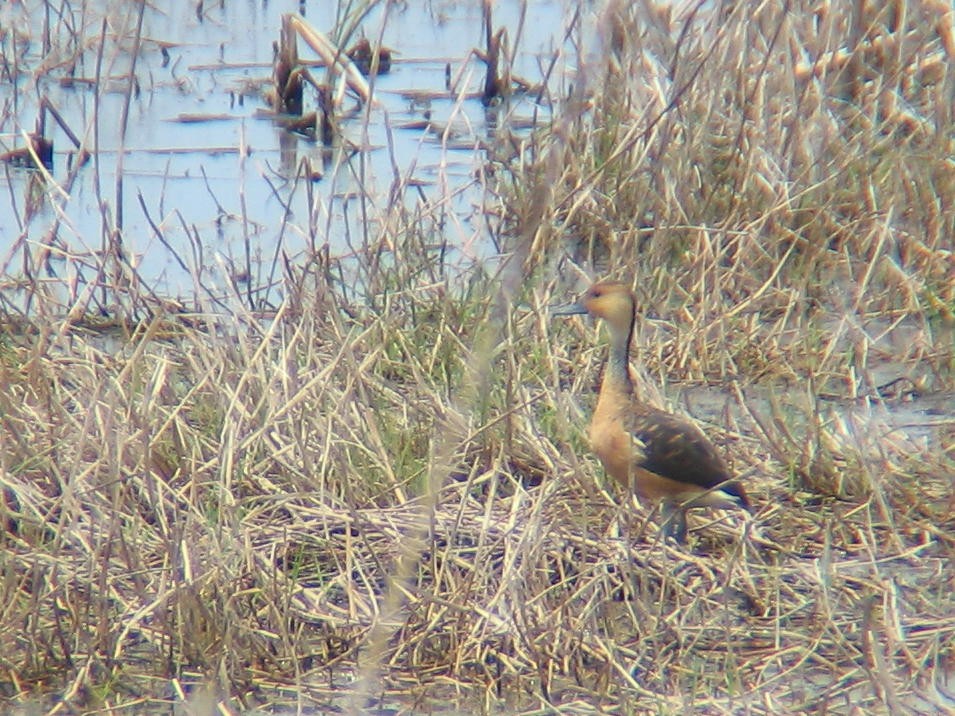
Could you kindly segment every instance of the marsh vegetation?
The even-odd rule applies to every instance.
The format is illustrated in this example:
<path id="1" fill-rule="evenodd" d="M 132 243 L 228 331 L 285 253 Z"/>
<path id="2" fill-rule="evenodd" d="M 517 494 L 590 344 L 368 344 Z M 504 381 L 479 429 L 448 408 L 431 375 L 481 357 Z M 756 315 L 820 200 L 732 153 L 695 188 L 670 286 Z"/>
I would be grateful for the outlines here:
<path id="1" fill-rule="evenodd" d="M 571 7 L 562 30 L 577 50 L 574 75 L 533 87 L 547 119 L 530 132 L 497 131 L 482 138 L 471 176 L 480 183 L 481 249 L 465 246 L 452 190 L 428 193 L 399 167 L 381 193 L 350 190 L 283 220 L 288 232 L 306 238 L 297 252 L 265 252 L 267 270 L 210 285 L 199 261 L 181 261 L 196 293 L 161 296 L 123 252 L 119 184 L 99 194 L 103 231 L 78 251 L 55 221 L 45 241 L 28 240 L 28 213 L 71 187 L 37 168 L 23 197 L 9 189 L 3 222 L 22 221 L 20 239 L 4 249 L 0 322 L 0 568 L 0 690 L 7 709 L 121 713 L 176 705 L 199 712 L 244 710 L 583 713 L 934 713 L 955 707 L 955 155 L 955 12 L 944 2 L 794 4 L 774 1 L 677 6 L 621 2 Z M 756 515 L 694 514 L 686 548 L 660 540 L 656 515 L 626 499 L 603 475 L 583 436 L 605 350 L 586 321 L 550 322 L 547 307 L 565 301 L 596 275 L 629 281 L 641 302 L 636 351 L 647 385 L 668 407 L 695 416 L 745 481 Z M 40 74 L 68 76 L 67 64 L 37 62 L 55 51 L 95 65 L 98 41 L 28 52 L 16 25 L 0 26 L 0 83 L 19 89 Z M 361 224 L 340 250 L 320 229 L 337 212 Z M 76 17 L 76 3 L 33 3 L 53 18 Z M 72 168 L 68 177 L 100 171 L 95 160 Z M 3 132 L 17 116 L 5 98 Z M 50 271 L 50 260 L 73 262 L 71 271 Z M 26 170 L 7 165 L 6 186 Z M 360 128 L 370 112 L 341 120 Z"/>

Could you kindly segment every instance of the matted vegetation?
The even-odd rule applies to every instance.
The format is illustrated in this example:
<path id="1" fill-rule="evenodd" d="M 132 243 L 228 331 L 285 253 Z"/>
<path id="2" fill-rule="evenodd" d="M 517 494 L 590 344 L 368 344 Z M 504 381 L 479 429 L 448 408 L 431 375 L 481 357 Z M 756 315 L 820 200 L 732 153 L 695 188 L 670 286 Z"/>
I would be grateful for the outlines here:
<path id="1" fill-rule="evenodd" d="M 503 262 L 464 268 L 446 263 L 443 205 L 394 204 L 356 266 L 323 254 L 285 271 L 285 300 L 269 314 L 171 314 L 130 286 L 110 297 L 122 319 L 111 335 L 38 289 L 28 316 L 7 308 L 0 333 L 3 616 L 0 620 L 0 678 L 7 705 L 47 703 L 63 712 L 137 710 L 185 700 L 196 710 L 382 708 L 412 711 L 623 713 L 935 712 L 955 706 L 955 412 L 955 260 L 952 11 L 941 3 L 892 3 L 882 11 L 847 2 L 792 8 L 786 2 L 736 3 L 711 16 L 619 2 L 606 9 L 598 32 L 606 51 L 587 63 L 549 128 L 491 163 Z M 687 550 L 660 541 L 654 516 L 606 483 L 583 438 L 603 351 L 589 323 L 550 321 L 547 311 L 597 274 L 632 280 L 642 304 L 638 353 L 647 376 L 681 410 L 678 386 L 708 385 L 723 414 L 704 425 L 744 479 L 758 511 L 754 519 L 700 514 Z M 916 426 L 895 418 L 903 411 L 923 417 Z"/>

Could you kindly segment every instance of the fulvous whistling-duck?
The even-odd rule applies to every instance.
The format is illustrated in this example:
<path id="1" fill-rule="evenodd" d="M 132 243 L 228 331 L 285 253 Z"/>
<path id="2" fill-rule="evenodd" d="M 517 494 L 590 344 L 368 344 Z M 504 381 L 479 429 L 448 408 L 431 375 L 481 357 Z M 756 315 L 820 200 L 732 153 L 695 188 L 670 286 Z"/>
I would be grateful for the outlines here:
<path id="1" fill-rule="evenodd" d="M 741 484 L 733 479 L 725 463 L 713 445 L 698 427 L 687 420 L 646 404 L 636 396 L 630 371 L 629 354 L 634 326 L 636 302 L 633 292 L 621 282 L 601 282 L 593 285 L 577 303 L 553 310 L 555 315 L 587 314 L 605 321 L 610 332 L 610 350 L 589 432 L 592 447 L 606 470 L 612 477 L 642 498 L 662 502 L 665 535 L 683 543 L 686 535 L 686 510 L 694 507 L 741 508 L 749 509 L 749 503 Z"/>

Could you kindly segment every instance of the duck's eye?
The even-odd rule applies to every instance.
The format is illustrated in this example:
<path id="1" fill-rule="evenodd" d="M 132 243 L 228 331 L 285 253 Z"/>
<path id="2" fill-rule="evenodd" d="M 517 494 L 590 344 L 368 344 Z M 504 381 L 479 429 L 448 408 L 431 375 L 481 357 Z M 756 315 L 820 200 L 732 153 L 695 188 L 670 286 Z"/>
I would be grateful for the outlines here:
<path id="1" fill-rule="evenodd" d="M 602 294 L 602 290 L 598 288 L 592 288 L 589 292 L 589 296 L 592 298 L 599 298 Z"/>

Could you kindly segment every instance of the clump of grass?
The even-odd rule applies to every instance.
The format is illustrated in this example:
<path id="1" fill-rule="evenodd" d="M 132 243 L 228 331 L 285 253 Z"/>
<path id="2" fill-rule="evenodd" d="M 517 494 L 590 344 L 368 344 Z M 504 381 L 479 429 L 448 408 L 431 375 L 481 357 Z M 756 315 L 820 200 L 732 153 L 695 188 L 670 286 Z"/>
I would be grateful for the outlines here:
<path id="1" fill-rule="evenodd" d="M 950 706 L 953 598 L 948 571 L 952 550 L 952 411 L 915 430 L 888 424 L 893 410 L 952 393 L 951 176 L 930 148 L 950 148 L 932 85 L 913 82 L 943 42 L 927 23 L 858 15 L 835 3 L 817 31 L 776 3 L 763 3 L 754 19 L 739 4 L 722 16 L 671 16 L 650 6 L 619 3 L 608 12 L 604 33 L 612 64 L 585 66 L 570 101 L 528 151 L 498 167 L 502 246 L 511 256 L 498 271 L 447 263 L 444 204 L 392 202 L 351 263 L 318 253 L 308 264 L 286 266 L 284 300 L 270 314 L 171 311 L 145 294 L 112 330 L 62 311 L 51 291 L 35 292 L 33 316 L 6 314 L 0 332 L 2 602 L 0 692 L 13 705 L 39 700 L 86 712 L 184 702 L 236 710 L 276 704 L 322 709 L 398 704 L 420 710 L 458 704 L 470 711 L 614 710 L 657 713 L 932 708 Z M 545 307 L 572 292 L 576 278 L 600 272 L 633 279 L 642 302 L 639 354 L 648 383 L 718 383 L 727 389 L 720 426 L 708 425 L 759 505 L 756 525 L 699 517 L 692 550 L 661 543 L 652 516 L 606 485 L 581 436 L 603 352 L 584 323 L 550 325 Z M 855 65 L 826 59 L 853 27 Z M 916 130 L 889 110 L 893 93 L 917 114 Z M 891 59 L 877 60 L 874 34 L 898 41 Z M 878 61 L 889 71 L 874 81 L 867 68 Z M 910 194 L 936 198 L 908 211 Z"/>

